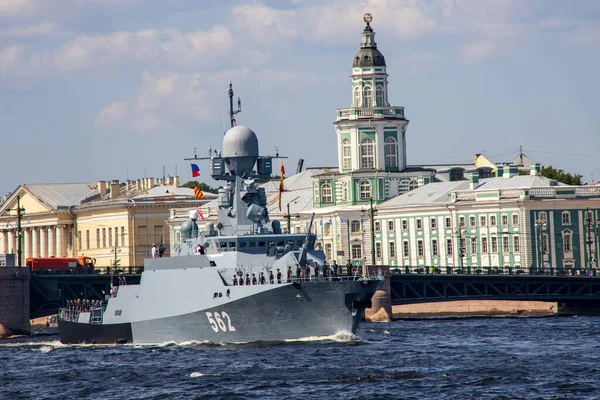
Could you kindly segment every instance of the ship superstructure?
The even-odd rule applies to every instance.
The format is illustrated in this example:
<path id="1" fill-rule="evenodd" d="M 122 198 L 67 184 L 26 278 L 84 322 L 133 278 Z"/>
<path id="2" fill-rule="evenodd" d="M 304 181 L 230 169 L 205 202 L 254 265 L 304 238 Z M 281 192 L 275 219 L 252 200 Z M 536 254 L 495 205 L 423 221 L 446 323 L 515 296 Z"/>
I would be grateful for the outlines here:
<path id="1" fill-rule="evenodd" d="M 337 274 L 325 262 L 323 252 L 314 248 L 315 237 L 309 225 L 307 234 L 283 233 L 278 220 L 270 221 L 266 205 L 265 190 L 257 185 L 256 180 L 271 177 L 273 156 L 260 156 L 257 135 L 247 126 L 234 126 L 224 135 L 222 152 L 214 151 L 208 158 L 212 178 L 226 182 L 218 191 L 218 223 L 208 223 L 202 231 L 198 229 L 196 211 L 190 211 L 190 219 L 182 225 L 181 240 L 172 246 L 171 257 L 146 259 L 140 285 L 120 285 L 103 306 L 87 310 L 62 309 L 59 318 L 60 341 L 64 343 L 149 343 L 193 341 L 239 342 L 280 340 L 331 335 L 344 331 L 354 333 L 377 288 L 382 284 L 384 278 Z M 234 95 L 230 85 L 230 98 Z"/>

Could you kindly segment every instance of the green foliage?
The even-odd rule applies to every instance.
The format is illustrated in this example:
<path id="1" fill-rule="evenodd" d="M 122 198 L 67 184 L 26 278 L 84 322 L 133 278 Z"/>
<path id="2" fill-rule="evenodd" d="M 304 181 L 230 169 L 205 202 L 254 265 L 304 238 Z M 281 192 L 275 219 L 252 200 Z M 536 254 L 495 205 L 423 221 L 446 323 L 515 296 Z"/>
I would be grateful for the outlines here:
<path id="1" fill-rule="evenodd" d="M 184 184 L 180 186 L 192 189 L 196 186 L 198 186 L 201 191 L 204 192 L 213 193 L 217 194 L 218 192 L 218 188 L 214 188 L 210 186 L 203 182 L 191 181 L 189 181 Z"/>
<path id="2" fill-rule="evenodd" d="M 541 175 L 550 179 L 553 179 L 565 184 L 572 185 L 582 185 L 581 178 L 582 180 L 582 175 L 576 174 L 567 173 L 559 169 L 555 169 L 551 166 L 547 167 L 542 167 Z"/>

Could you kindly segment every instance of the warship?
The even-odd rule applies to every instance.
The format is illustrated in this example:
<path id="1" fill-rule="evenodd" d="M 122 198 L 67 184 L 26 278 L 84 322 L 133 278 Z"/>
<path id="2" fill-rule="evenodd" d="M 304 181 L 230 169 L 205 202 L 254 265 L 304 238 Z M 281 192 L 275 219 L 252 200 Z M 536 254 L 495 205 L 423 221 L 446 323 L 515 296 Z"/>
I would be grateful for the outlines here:
<path id="1" fill-rule="evenodd" d="M 311 233 L 314 213 L 305 234 L 282 233 L 280 221 L 269 219 L 265 189 L 255 181 L 271 177 L 273 156 L 259 156 L 259 143 L 256 134 L 248 127 L 236 125 L 233 108 L 233 89 L 229 85 L 231 128 L 224 134 L 222 151 L 195 160 L 208 159 L 211 177 L 226 182 L 218 191 L 218 223 L 209 222 L 200 230 L 198 226 L 198 212 L 193 210 L 181 227 L 181 239 L 173 242 L 170 257 L 146 258 L 139 285 L 117 285 L 104 304 L 84 310 L 60 309 L 58 324 L 60 342 L 67 344 L 100 344 L 186 342 L 190 341 L 231 342 L 277 341 L 334 335 L 341 332 L 355 333 L 366 308 L 371 308 L 371 299 L 383 282 L 381 274 L 373 276 L 336 274 L 326 262 L 324 253 L 315 247 L 316 234 Z M 292 270 L 292 279 L 288 279 L 289 266 Z M 298 266 L 302 272 L 300 276 L 295 275 Z"/>

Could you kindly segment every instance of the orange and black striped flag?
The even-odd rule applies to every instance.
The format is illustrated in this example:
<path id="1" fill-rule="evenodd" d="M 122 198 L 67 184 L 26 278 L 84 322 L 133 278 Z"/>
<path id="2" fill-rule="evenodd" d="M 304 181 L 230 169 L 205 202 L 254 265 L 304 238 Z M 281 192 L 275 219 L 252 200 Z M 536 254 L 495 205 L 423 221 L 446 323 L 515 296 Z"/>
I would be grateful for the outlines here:
<path id="1" fill-rule="evenodd" d="M 199 188 L 200 187 L 196 186 L 194 188 L 194 196 L 196 199 L 200 199 L 204 198 L 204 194 L 203 193 Z"/>

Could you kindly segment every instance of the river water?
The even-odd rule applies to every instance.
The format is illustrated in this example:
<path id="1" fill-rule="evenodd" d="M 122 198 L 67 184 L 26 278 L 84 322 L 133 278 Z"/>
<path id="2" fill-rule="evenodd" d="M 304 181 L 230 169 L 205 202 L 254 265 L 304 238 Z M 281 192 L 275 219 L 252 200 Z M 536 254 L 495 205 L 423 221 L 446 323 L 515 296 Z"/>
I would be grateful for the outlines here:
<path id="1" fill-rule="evenodd" d="M 405 320 L 388 323 L 362 323 L 356 338 L 344 333 L 328 338 L 276 343 L 230 344 L 194 343 L 133 346 L 63 346 L 52 330 L 41 330 L 34 336 L 0 340 L 0 399 L 340 399 L 600 399 L 600 317 L 550 317 L 545 318 L 462 318 Z"/>

